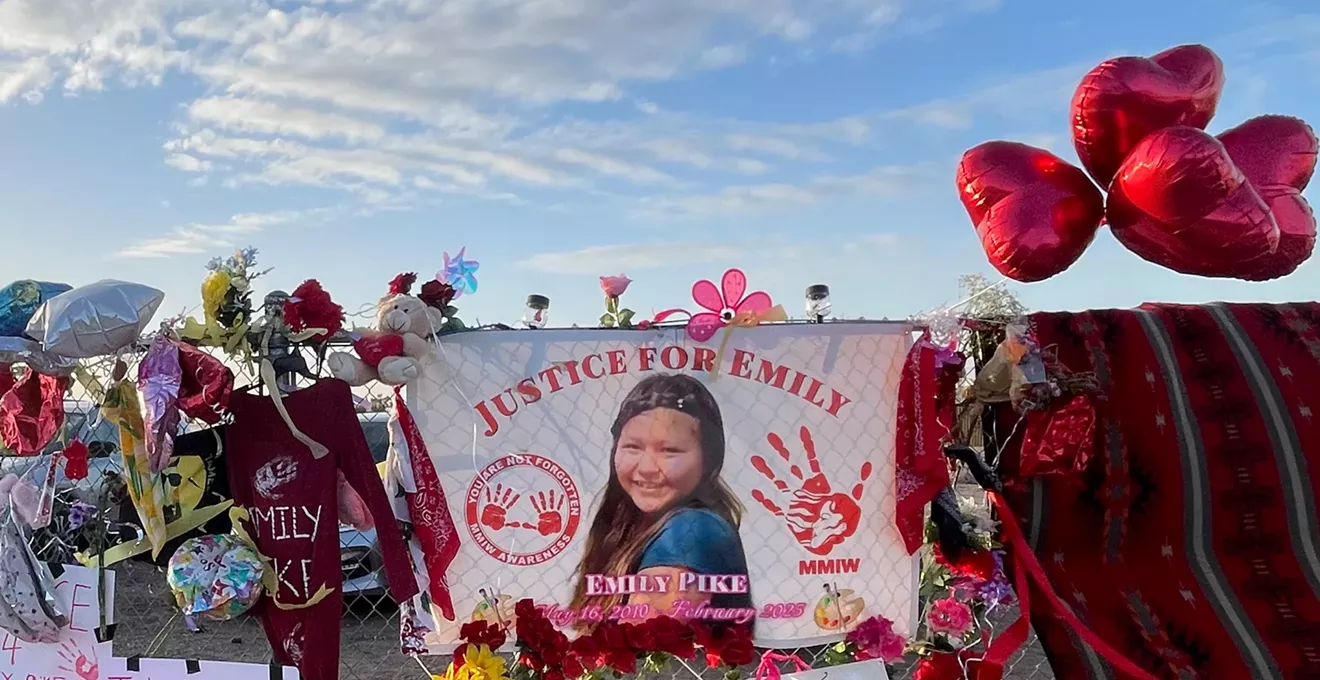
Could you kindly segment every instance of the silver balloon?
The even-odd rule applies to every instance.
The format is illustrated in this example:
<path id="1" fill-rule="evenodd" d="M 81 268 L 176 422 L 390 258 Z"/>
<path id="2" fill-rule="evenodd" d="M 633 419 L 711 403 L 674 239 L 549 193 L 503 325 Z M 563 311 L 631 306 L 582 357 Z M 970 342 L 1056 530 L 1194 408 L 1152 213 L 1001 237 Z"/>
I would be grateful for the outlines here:
<path id="1" fill-rule="evenodd" d="M 74 289 L 46 301 L 27 326 L 28 335 L 40 341 L 46 352 L 64 357 L 83 359 L 112 354 L 133 344 L 148 326 L 164 298 L 163 292 L 145 285 L 114 280 L 104 280 Z"/>
<path id="2" fill-rule="evenodd" d="M 60 376 L 69 376 L 77 366 L 76 360 L 48 353 L 43 350 L 40 344 L 27 338 L 15 337 L 0 337 L 0 364 L 24 364 L 41 374 Z"/>

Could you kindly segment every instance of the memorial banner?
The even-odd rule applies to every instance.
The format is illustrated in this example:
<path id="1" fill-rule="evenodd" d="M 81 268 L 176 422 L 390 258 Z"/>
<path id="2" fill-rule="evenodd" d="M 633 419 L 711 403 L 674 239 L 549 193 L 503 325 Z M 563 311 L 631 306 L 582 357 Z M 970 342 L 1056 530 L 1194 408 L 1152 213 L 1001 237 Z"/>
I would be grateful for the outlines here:
<path id="1" fill-rule="evenodd" d="M 858 622 L 876 614 L 889 617 L 899 633 L 910 633 L 916 618 L 917 571 L 894 527 L 894 434 L 897 387 L 911 332 L 904 324 L 862 322 L 763 326 L 724 330 L 706 343 L 695 342 L 681 329 L 492 331 L 445 336 L 437 359 L 412 386 L 406 399 L 444 487 L 462 547 L 447 573 L 459 621 L 449 622 L 423 606 L 426 647 L 437 652 L 452 648 L 462 622 L 484 619 L 512 623 L 516 601 L 531 597 L 570 636 L 604 620 L 637 620 L 660 614 L 723 621 L 754 621 L 756 643 L 789 648 L 837 639 Z"/>

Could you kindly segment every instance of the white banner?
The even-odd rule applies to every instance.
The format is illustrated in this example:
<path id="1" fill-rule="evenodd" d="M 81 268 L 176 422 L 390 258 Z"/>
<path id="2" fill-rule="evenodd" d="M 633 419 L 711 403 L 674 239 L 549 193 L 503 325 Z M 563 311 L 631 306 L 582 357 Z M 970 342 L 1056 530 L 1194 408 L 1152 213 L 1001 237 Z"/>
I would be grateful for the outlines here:
<path id="1" fill-rule="evenodd" d="M 473 332 L 444 337 L 438 361 L 409 390 L 408 402 L 441 478 L 463 547 L 447 573 L 460 621 L 441 620 L 426 641 L 435 652 L 450 648 L 461 624 L 474 619 L 513 620 L 513 604 L 524 597 L 546 606 L 566 631 L 581 630 L 602 619 L 638 619 L 662 613 L 721 620 L 754 619 L 757 644 L 785 648 L 834 640 L 864 618 L 879 614 L 893 620 L 898 633 L 910 633 L 916 616 L 916 566 L 894 528 L 894 422 L 899 375 L 911 340 L 907 326 L 882 322 L 745 327 L 697 344 L 681 328 L 644 331 L 557 330 Z"/>

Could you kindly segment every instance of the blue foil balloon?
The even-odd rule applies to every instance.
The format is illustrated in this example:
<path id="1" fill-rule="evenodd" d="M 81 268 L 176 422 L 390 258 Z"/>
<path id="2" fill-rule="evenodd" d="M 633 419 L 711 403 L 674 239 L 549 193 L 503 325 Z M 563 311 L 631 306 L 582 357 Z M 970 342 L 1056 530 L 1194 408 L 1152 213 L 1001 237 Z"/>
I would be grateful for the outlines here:
<path id="1" fill-rule="evenodd" d="M 0 290 L 0 337 L 26 337 L 26 329 L 29 321 L 45 301 L 72 289 L 68 284 L 28 280 L 18 280 Z"/>

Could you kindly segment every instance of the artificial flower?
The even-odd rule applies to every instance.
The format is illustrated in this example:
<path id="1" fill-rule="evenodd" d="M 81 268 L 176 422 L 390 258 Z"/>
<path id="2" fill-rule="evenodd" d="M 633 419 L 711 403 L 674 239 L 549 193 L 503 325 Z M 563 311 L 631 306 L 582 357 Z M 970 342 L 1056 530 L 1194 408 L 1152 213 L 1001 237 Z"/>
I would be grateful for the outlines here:
<path id="1" fill-rule="evenodd" d="M 714 336 L 717 331 L 740 317 L 760 315 L 772 310 L 773 302 L 767 293 L 759 291 L 746 294 L 747 282 L 745 274 L 741 270 L 731 269 L 724 274 L 719 289 L 709 280 L 698 281 L 692 288 L 693 301 L 708 311 L 693 314 L 686 327 L 690 337 L 699 342 L 705 342 Z"/>
<path id="2" fill-rule="evenodd" d="M 993 535 L 998 532 L 999 522 L 992 516 L 989 505 L 969 496 L 958 495 L 958 502 L 959 511 L 965 526 L 975 533 Z"/>
<path id="3" fill-rule="evenodd" d="M 935 633 L 943 633 L 959 639 L 970 631 L 974 623 L 973 613 L 967 604 L 950 598 L 946 598 L 933 602 L 927 615 L 928 628 Z"/>
<path id="4" fill-rule="evenodd" d="M 97 511 L 96 507 L 81 501 L 75 500 L 70 505 L 68 511 L 68 525 L 70 530 L 75 531 L 79 530 L 95 517 Z"/>
<path id="5" fill-rule="evenodd" d="M 993 608 L 1011 604 L 1015 598 L 1015 591 L 1006 580 L 1000 576 L 982 584 L 977 590 L 977 595 L 986 606 Z"/>
<path id="6" fill-rule="evenodd" d="M 316 279 L 308 279 L 295 289 L 289 299 L 285 302 L 283 311 L 286 322 L 295 333 L 310 329 L 320 329 L 324 331 L 310 338 L 318 342 L 328 340 L 342 329 L 345 316 L 343 308 L 334 302 Z"/>
<path id="7" fill-rule="evenodd" d="M 902 658 L 906 647 L 906 640 L 894 631 L 892 620 L 879 616 L 874 616 L 862 622 L 848 634 L 846 640 L 857 648 L 857 660 L 879 659 L 886 663 L 892 663 Z"/>
<path id="8" fill-rule="evenodd" d="M 418 296 L 425 304 L 443 311 L 455 299 L 457 292 L 453 286 L 445 282 L 434 279 L 423 284 Z"/>
<path id="9" fill-rule="evenodd" d="M 443 676 L 432 676 L 432 680 L 507 680 L 504 658 L 493 653 L 487 645 L 468 645 L 462 656 L 462 660 L 452 663 Z"/>
<path id="10" fill-rule="evenodd" d="M 632 282 L 627 276 L 622 273 L 616 276 L 604 276 L 600 277 L 600 285 L 602 290 L 607 298 L 617 298 L 623 295 Z"/>
<path id="11" fill-rule="evenodd" d="M 229 273 L 223 270 L 217 270 L 211 272 L 203 281 L 201 289 L 202 304 L 204 317 L 208 323 L 216 320 L 223 306 L 231 285 L 232 279 Z"/>
<path id="12" fill-rule="evenodd" d="M 406 295 L 411 293 L 411 288 L 417 279 L 417 274 L 412 272 L 399 274 L 390 281 L 389 286 L 389 293 L 392 295 Z"/>

